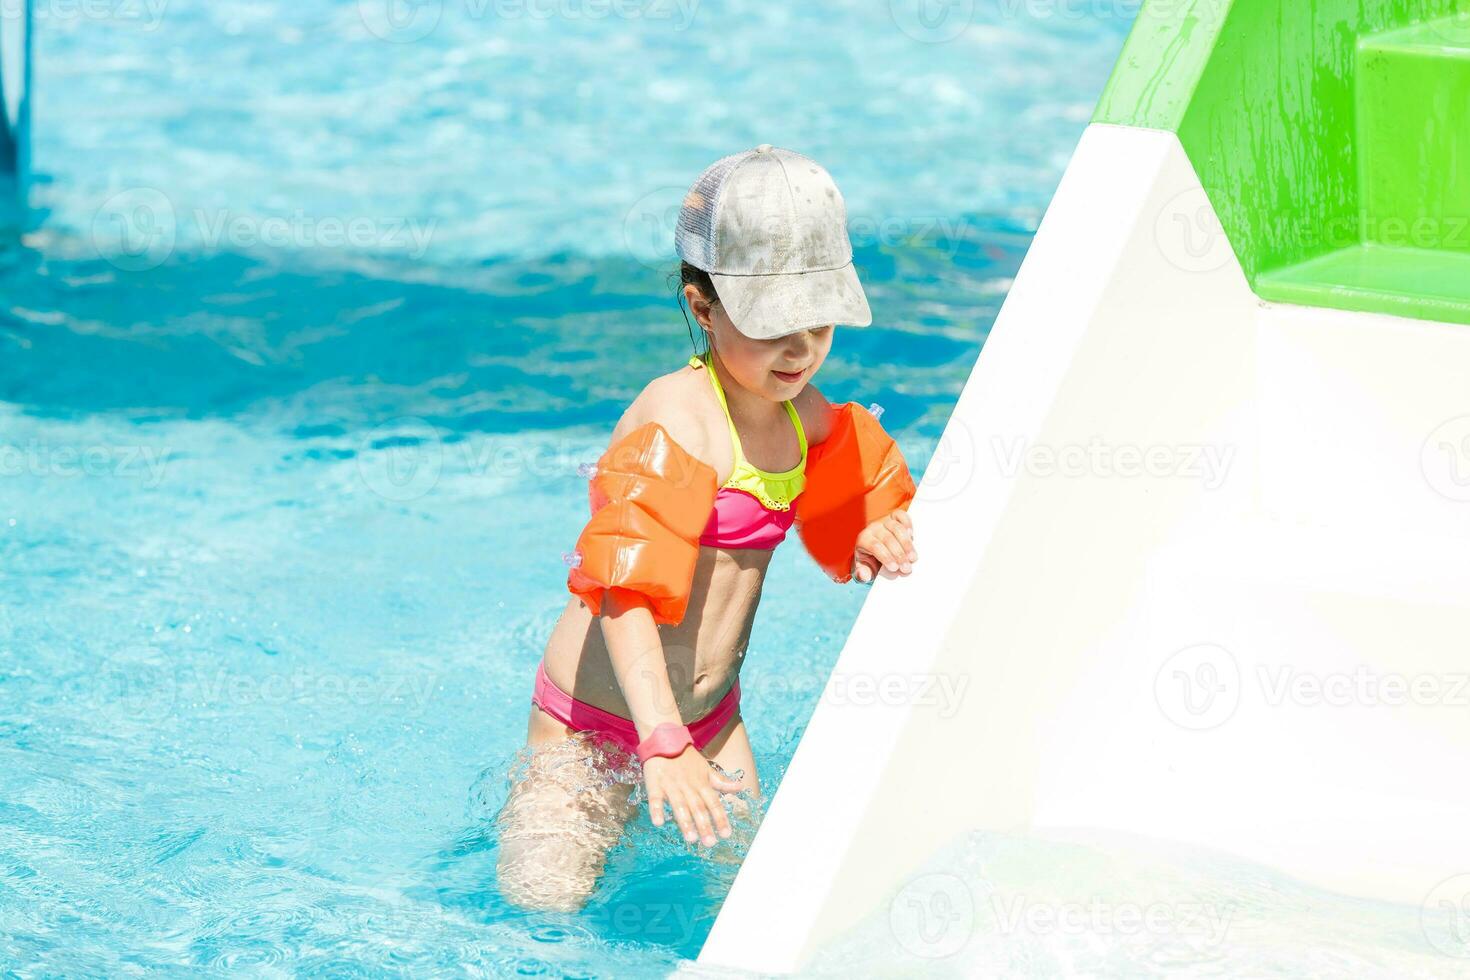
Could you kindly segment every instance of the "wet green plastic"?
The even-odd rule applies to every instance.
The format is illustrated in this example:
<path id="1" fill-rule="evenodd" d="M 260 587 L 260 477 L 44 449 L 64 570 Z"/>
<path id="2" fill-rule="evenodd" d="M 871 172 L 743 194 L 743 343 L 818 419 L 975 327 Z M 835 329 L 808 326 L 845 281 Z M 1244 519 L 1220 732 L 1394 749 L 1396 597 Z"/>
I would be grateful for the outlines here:
<path id="1" fill-rule="evenodd" d="M 1436 249 L 1419 249 L 1368 244 L 1335 251 L 1319 258 L 1264 275 L 1259 293 L 1275 301 L 1348 310 L 1374 312 L 1457 323 L 1470 323 L 1465 314 L 1470 308 L 1470 253 Z"/>
<path id="2" fill-rule="evenodd" d="M 1428 23 L 1363 39 L 1358 52 L 1358 136 L 1364 209 L 1368 219 L 1364 232 L 1365 241 L 1388 245 L 1470 251 L 1470 20 L 1453 20 Z"/>
<path id="3" fill-rule="evenodd" d="M 1457 259 L 1470 249 L 1470 232 L 1456 232 L 1460 216 L 1470 216 L 1470 0 L 1149 0 L 1142 9 L 1093 119 L 1097 122 L 1177 132 L 1254 291 L 1266 299 L 1470 323 L 1470 298 L 1461 287 L 1440 285 L 1439 277 L 1468 272 Z"/>

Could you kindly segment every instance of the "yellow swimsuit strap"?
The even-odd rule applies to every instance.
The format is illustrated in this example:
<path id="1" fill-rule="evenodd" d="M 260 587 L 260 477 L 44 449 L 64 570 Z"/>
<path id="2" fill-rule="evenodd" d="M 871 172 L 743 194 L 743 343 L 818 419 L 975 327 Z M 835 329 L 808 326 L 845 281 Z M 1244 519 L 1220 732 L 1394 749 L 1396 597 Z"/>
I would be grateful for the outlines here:
<path id="1" fill-rule="evenodd" d="M 783 404 L 795 428 L 801 450 L 801 458 L 796 467 L 780 473 L 772 473 L 756 468 L 745 458 L 738 434 L 729 411 L 727 399 L 716 373 L 709 361 L 696 355 L 688 359 L 691 366 L 704 368 L 710 379 L 725 414 L 732 441 L 735 464 L 730 477 L 723 486 L 750 492 L 769 510 L 788 510 L 805 487 L 805 468 L 808 452 L 808 445 L 799 414 L 791 401 L 787 399 Z"/>

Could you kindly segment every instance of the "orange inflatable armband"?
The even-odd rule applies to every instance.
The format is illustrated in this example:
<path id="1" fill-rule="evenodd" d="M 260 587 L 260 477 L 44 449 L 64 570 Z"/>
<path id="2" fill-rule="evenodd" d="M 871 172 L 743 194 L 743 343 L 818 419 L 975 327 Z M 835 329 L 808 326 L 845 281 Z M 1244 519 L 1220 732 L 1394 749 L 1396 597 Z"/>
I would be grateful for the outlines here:
<path id="1" fill-rule="evenodd" d="M 621 594 L 634 593 L 646 603 L 658 624 L 676 624 L 683 619 L 691 590 L 700 537 L 709 520 L 716 494 L 716 471 L 687 452 L 658 423 L 650 422 L 636 429 L 610 447 L 598 461 L 588 492 L 593 514 L 576 544 L 581 560 L 570 570 L 567 589 L 585 602 L 594 615 L 600 615 L 606 590 L 615 589 Z"/>
<path id="2" fill-rule="evenodd" d="M 899 509 L 907 509 L 917 490 L 897 443 L 885 432 L 875 416 L 857 403 L 849 402 L 837 408 L 829 438 L 809 450 L 804 491 L 796 502 L 798 532 L 810 556 L 837 582 L 851 580 L 858 536 L 868 525 Z"/>

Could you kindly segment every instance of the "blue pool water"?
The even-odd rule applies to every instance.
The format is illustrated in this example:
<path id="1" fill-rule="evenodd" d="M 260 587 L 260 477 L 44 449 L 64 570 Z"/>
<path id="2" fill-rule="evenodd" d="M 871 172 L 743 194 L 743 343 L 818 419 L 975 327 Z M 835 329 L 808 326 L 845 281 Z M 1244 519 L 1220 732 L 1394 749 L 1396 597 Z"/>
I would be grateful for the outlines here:
<path id="1" fill-rule="evenodd" d="M 33 183 L 26 226 L 0 255 L 0 967 L 47 975 L 214 971 L 661 976 L 696 954 L 740 860 L 739 842 L 703 859 L 642 823 L 618 850 L 593 904 L 581 915 L 528 915 L 504 906 L 494 888 L 495 840 L 489 824 L 523 733 L 533 668 L 565 597 L 562 559 L 585 518 L 585 486 L 576 476 L 640 386 L 688 356 L 686 327 L 671 297 L 672 208 L 703 165 L 760 141 L 793 147 L 827 164 L 844 190 L 875 326 L 842 332 L 820 382 L 831 398 L 877 401 L 916 467 L 927 459 L 1128 27 L 1128 5 L 1083 19 L 1068 4 L 950 5 L 972 19 L 963 31 L 894 4 L 725 2 L 639 5 L 644 16 L 610 16 L 598 5 L 439 3 L 332 2 L 38 4 Z M 743 705 L 765 782 L 776 786 L 862 597 L 832 586 L 792 544 L 777 553 L 750 648 Z"/>

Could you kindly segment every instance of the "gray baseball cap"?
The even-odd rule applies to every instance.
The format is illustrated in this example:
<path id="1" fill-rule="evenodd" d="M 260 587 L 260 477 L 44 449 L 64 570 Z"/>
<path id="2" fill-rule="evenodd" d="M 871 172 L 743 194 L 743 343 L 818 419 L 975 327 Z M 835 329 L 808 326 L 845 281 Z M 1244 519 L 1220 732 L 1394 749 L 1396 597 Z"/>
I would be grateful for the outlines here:
<path id="1" fill-rule="evenodd" d="M 731 322 L 751 339 L 768 339 L 827 324 L 866 326 L 873 322 L 869 306 L 853 265 L 845 201 L 828 172 L 813 160 L 792 151 L 763 144 L 753 149 L 720 159 L 701 175 L 683 201 L 674 238 L 680 258 L 709 273 Z"/>

